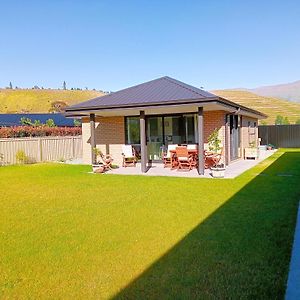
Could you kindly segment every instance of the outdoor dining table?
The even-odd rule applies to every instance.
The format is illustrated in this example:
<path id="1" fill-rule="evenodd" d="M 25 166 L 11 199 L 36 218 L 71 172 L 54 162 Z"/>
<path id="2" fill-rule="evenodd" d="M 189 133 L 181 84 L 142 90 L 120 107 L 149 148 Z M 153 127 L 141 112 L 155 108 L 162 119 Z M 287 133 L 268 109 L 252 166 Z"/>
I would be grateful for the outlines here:
<path id="1" fill-rule="evenodd" d="M 177 166 L 178 165 L 176 157 L 176 149 L 173 150 L 169 150 L 169 151 L 171 155 L 171 169 L 175 169 Z M 189 156 L 191 153 L 194 157 L 195 156 L 198 154 L 198 149 L 187 149 L 188 151 Z"/>

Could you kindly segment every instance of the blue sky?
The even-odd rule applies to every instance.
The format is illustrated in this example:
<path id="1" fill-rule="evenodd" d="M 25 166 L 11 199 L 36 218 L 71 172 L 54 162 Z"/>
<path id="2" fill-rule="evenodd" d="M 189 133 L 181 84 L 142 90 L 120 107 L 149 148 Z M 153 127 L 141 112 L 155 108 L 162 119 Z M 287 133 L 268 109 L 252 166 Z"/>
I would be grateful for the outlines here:
<path id="1" fill-rule="evenodd" d="M 94 1 L 90 0 L 82 1 L 47 0 L 39 1 L 8 1 L 0 0 L 1 15 L 0 20 L 0 87 L 7 86 L 10 80 L 15 85 L 22 87 L 31 87 L 35 85 L 54 88 L 61 87 L 63 80 L 67 82 L 68 87 L 86 87 L 113 91 L 162 76 L 167 75 L 207 90 L 237 87 L 254 87 L 267 84 L 275 84 L 300 80 L 300 1 L 154 1 Z"/>

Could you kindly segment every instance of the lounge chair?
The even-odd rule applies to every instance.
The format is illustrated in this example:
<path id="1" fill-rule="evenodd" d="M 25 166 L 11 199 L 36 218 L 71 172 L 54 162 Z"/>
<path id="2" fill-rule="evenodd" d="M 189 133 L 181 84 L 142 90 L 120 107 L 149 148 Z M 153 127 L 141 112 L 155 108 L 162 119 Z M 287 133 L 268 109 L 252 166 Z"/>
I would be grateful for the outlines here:
<path id="1" fill-rule="evenodd" d="M 108 155 L 110 154 L 105 155 L 101 152 L 100 151 L 99 155 L 106 170 L 107 169 L 111 170 L 112 169 L 112 165 L 113 159 L 111 155 Z"/>
<path id="2" fill-rule="evenodd" d="M 187 147 L 183 146 L 180 146 L 176 147 L 176 155 L 178 163 L 178 170 L 181 169 L 186 169 L 191 170 L 193 166 L 193 155 L 189 154 L 188 151 Z"/>
<path id="3" fill-rule="evenodd" d="M 177 149 L 175 148 L 179 146 L 176 144 L 172 144 L 168 145 L 167 151 L 163 156 L 164 168 L 168 167 L 172 167 L 172 156 L 174 154 L 169 151 L 172 150 L 170 151 L 175 150 Z"/>
<path id="4" fill-rule="evenodd" d="M 133 149 L 132 145 L 123 145 L 122 148 L 123 163 L 122 165 L 123 167 L 134 166 L 135 168 L 136 164 L 136 154 L 134 148 Z"/>

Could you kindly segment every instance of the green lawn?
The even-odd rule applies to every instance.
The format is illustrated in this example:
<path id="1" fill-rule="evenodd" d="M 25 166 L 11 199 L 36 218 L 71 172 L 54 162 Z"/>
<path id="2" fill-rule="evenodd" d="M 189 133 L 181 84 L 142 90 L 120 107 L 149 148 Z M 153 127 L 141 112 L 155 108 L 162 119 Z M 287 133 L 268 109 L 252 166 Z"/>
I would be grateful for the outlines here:
<path id="1" fill-rule="evenodd" d="M 218 298 L 223 299 L 270 299 L 283 298 L 286 282 L 298 203 L 300 196 L 300 150 L 282 151 L 235 179 L 225 180 L 88 174 L 89 167 L 57 164 L 44 164 L 0 167 L 0 298 L 37 299 L 102 299 L 110 298 L 143 299 L 147 298 L 160 299 Z"/>

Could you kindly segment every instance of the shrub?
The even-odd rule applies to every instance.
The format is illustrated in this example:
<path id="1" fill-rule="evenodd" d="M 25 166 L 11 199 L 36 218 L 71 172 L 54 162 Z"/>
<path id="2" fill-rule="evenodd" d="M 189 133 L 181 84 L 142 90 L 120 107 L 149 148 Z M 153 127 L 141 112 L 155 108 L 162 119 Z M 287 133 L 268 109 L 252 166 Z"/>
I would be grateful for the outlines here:
<path id="1" fill-rule="evenodd" d="M 18 150 L 16 153 L 16 157 L 17 163 L 22 164 L 28 163 L 29 162 L 29 158 L 28 158 L 23 150 Z"/>
<path id="2" fill-rule="evenodd" d="M 275 125 L 286 125 L 290 124 L 290 123 L 287 117 L 283 117 L 282 115 L 277 115 L 275 121 Z"/>
<path id="3" fill-rule="evenodd" d="M 216 127 L 213 132 L 212 132 L 208 138 L 208 143 L 210 152 L 211 151 L 218 152 L 221 148 L 221 140 L 219 138 L 219 131 Z"/>
<path id="4" fill-rule="evenodd" d="M 50 119 L 46 120 L 46 124 L 45 122 L 46 126 L 51 127 L 55 127 L 55 123 L 53 119 Z"/>
<path id="5" fill-rule="evenodd" d="M 82 133 L 81 127 L 52 127 L 46 126 L 42 125 L 44 126 L 35 126 L 37 127 L 29 126 L 24 126 L 4 127 L 0 128 L 0 138 L 10 138 L 27 137 L 31 137 L 54 136 L 74 136 L 81 135 Z"/>

